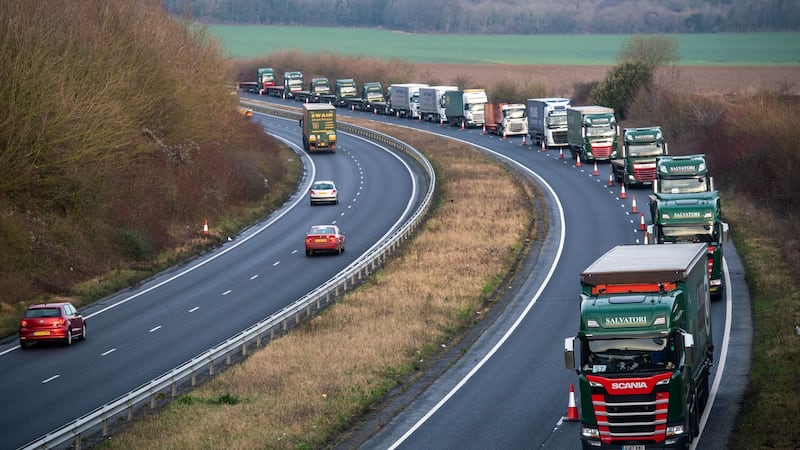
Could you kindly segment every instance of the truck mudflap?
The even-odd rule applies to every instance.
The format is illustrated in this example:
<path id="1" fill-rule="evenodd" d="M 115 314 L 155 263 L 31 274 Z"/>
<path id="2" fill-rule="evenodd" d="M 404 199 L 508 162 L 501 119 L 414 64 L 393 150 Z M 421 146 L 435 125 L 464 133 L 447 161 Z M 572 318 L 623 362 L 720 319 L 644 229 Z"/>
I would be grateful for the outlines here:
<path id="1" fill-rule="evenodd" d="M 630 449 L 671 448 L 681 436 L 668 436 L 668 414 L 670 398 L 669 381 L 673 373 L 667 372 L 648 377 L 607 378 L 595 375 L 586 375 L 586 381 L 590 391 L 591 407 L 596 423 L 588 423 L 584 417 L 583 428 L 595 430 L 593 435 L 582 434 L 581 439 L 592 448 L 621 448 Z"/>

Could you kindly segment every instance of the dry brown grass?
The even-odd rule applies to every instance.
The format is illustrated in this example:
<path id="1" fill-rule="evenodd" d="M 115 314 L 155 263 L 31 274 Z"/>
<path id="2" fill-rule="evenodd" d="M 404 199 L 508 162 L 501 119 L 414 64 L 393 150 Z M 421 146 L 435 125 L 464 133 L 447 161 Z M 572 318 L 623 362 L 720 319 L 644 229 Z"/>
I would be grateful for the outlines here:
<path id="1" fill-rule="evenodd" d="M 291 333 L 270 343 L 242 364 L 212 379 L 209 383 L 109 441 L 112 448 L 222 448 L 241 449 L 264 448 L 313 448 L 331 439 L 402 378 L 413 372 L 445 342 L 478 316 L 476 312 L 485 307 L 488 295 L 513 265 L 532 229 L 531 199 L 505 169 L 465 145 L 383 126 L 379 127 L 423 150 L 436 163 L 442 179 L 440 204 L 419 235 L 381 271 L 326 312 Z M 217 404 L 213 400 L 228 396 L 239 400 L 238 404 Z"/>

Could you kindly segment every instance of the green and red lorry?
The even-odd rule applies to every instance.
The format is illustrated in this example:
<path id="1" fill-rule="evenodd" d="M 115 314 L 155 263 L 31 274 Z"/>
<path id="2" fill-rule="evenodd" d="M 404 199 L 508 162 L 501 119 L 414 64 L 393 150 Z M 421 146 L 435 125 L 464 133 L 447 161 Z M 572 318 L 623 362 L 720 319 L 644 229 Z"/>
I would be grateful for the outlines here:
<path id="1" fill-rule="evenodd" d="M 580 437 L 583 449 L 611 448 L 618 449 L 687 449 L 699 431 L 700 419 L 709 397 L 709 378 L 713 360 L 713 348 L 708 281 L 706 273 L 706 244 L 683 245 L 621 245 L 613 248 L 596 260 L 580 274 L 580 324 L 577 336 L 566 338 L 564 348 L 566 367 L 578 374 Z"/>
<path id="2" fill-rule="evenodd" d="M 683 156 L 661 157 L 656 158 L 657 175 L 654 181 L 654 192 L 648 197 L 652 224 L 647 227 L 647 239 L 649 243 L 680 243 L 703 242 L 708 244 L 708 273 L 712 298 L 719 298 L 723 297 L 725 286 L 723 268 L 723 244 L 728 241 L 729 225 L 723 221 L 719 193 L 714 190 L 713 178 L 709 176 L 704 154 Z"/>
<path id="3" fill-rule="evenodd" d="M 617 137 L 619 133 L 614 110 L 603 106 L 592 105 L 588 106 L 567 106 L 567 141 L 573 160 L 580 156 L 580 160 L 586 162 L 598 160 L 611 160 L 617 158 Z"/>
<path id="4" fill-rule="evenodd" d="M 668 154 L 667 144 L 664 139 L 661 127 L 655 126 L 652 127 L 624 128 L 622 135 L 622 148 L 618 158 L 610 161 L 614 178 L 619 182 L 629 186 L 639 186 L 652 184 L 656 177 L 656 158 Z"/>
<path id="5" fill-rule="evenodd" d="M 302 127 L 303 148 L 308 152 L 312 152 L 327 151 L 332 153 L 336 151 L 337 140 L 336 131 L 336 108 L 332 104 L 326 103 L 304 103 L 302 110 L 303 117 L 299 120 Z"/>

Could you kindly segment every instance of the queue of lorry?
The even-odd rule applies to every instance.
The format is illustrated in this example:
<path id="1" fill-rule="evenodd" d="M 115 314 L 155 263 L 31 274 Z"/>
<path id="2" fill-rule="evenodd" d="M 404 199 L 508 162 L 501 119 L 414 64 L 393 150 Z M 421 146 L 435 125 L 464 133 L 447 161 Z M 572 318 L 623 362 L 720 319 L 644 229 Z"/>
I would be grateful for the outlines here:
<path id="1" fill-rule="evenodd" d="M 462 127 L 482 127 L 485 134 L 530 136 L 532 146 L 568 152 L 577 162 L 608 162 L 612 178 L 627 187 L 653 187 L 648 199 L 650 222 L 645 228 L 645 245 L 616 245 L 579 274 L 579 318 L 577 335 L 564 339 L 565 366 L 578 375 L 579 414 L 570 420 L 581 421 L 580 438 L 583 448 L 689 448 L 700 428 L 700 420 L 709 398 L 709 379 L 713 361 L 710 302 L 724 294 L 723 243 L 728 240 L 729 228 L 722 218 L 721 203 L 703 154 L 670 156 L 664 132 L 660 126 L 619 128 L 614 110 L 600 105 L 572 105 L 568 98 L 532 98 L 523 103 L 492 103 L 484 90 L 413 83 L 391 84 L 385 92 L 379 82 L 362 83 L 360 89 L 353 79 L 338 80 L 330 97 L 307 95 L 298 89 L 292 96 L 305 102 L 303 122 L 304 148 L 310 152 L 321 150 L 335 152 L 335 106 Z M 272 92 L 261 76 L 256 86 L 244 85 L 252 91 L 291 98 L 273 82 Z"/>

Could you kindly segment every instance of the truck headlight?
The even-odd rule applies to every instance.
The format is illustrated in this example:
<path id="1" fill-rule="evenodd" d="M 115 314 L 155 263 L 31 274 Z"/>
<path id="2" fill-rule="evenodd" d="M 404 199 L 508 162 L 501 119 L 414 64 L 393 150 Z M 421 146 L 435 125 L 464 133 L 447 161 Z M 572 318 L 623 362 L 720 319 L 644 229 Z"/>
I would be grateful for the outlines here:
<path id="1" fill-rule="evenodd" d="M 317 139 L 316 135 L 310 135 L 309 138 L 309 142 L 315 143 Z"/>
<path id="2" fill-rule="evenodd" d="M 685 432 L 685 428 L 683 424 L 679 424 L 681 425 L 669 426 L 666 429 L 666 436 L 669 437 L 684 434 Z"/>
<path id="3" fill-rule="evenodd" d="M 582 436 L 586 438 L 593 439 L 599 439 L 599 432 L 597 428 L 587 427 L 582 427 L 581 430 Z"/>
<path id="4" fill-rule="evenodd" d="M 336 134 L 330 134 L 329 136 L 329 140 L 332 141 L 336 141 Z"/>

